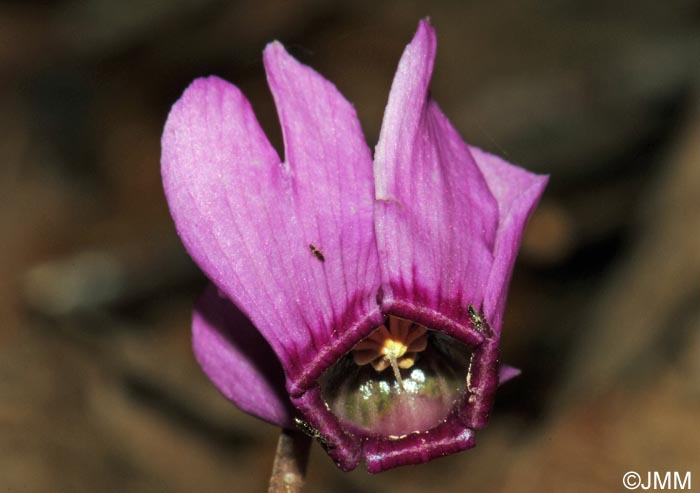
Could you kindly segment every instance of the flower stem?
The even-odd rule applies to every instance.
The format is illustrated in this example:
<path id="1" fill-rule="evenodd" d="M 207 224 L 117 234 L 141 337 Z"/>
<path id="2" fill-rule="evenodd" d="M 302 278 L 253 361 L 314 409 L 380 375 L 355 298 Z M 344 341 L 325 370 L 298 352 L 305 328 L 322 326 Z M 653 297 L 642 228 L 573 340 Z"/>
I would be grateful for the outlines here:
<path id="1" fill-rule="evenodd" d="M 303 489 L 311 442 L 310 437 L 298 431 L 295 431 L 283 429 L 280 434 L 270 479 L 268 493 L 301 493 Z"/>

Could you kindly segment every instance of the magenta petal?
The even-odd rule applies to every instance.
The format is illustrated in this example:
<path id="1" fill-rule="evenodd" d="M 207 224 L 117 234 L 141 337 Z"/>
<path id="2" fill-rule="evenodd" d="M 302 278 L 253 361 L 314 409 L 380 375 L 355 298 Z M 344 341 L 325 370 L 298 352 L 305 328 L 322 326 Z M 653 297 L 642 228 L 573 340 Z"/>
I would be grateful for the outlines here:
<path id="1" fill-rule="evenodd" d="M 300 313 L 313 316 L 308 327 L 313 340 L 306 350 L 307 358 L 314 360 L 305 368 L 305 381 L 299 381 L 296 387 L 300 390 L 312 382 L 324 368 L 350 349 L 350 345 L 364 334 L 355 335 L 353 330 L 368 331 L 382 320 L 375 300 L 379 282 L 378 258 L 373 227 L 373 188 L 372 159 L 354 108 L 330 82 L 289 55 L 280 43 L 271 43 L 264 51 L 264 62 L 268 80 L 277 108 L 284 138 L 286 164 L 290 167 L 294 179 L 291 191 L 297 212 L 294 234 L 306 239 L 306 249 L 313 248 L 314 253 L 306 255 L 307 270 L 296 264 L 292 275 L 307 277 L 306 286 L 300 286 L 298 295 L 305 299 L 298 305 Z"/>
<path id="2" fill-rule="evenodd" d="M 497 204 L 468 147 L 435 103 L 427 96 L 436 49 L 436 40 L 433 28 L 424 20 L 402 56 L 392 87 L 375 156 L 376 218 L 375 223 L 381 262 L 385 298 L 382 306 L 391 312 L 411 306 L 414 312 L 431 311 L 464 327 L 469 323 L 467 308 L 469 304 L 480 308 L 491 268 L 498 216 Z M 418 316 L 409 309 L 402 314 L 415 320 Z M 430 321 L 426 320 L 431 328 L 440 328 Z"/>
<path id="3" fill-rule="evenodd" d="M 502 376 L 497 366 L 498 356 L 497 344 L 500 337 L 509 282 L 525 223 L 540 197 L 547 182 L 547 177 L 539 176 L 512 165 L 499 158 L 472 147 L 471 151 L 497 201 L 499 218 L 495 244 L 493 265 L 484 289 L 483 311 L 496 337 L 476 349 L 472 370 L 472 378 L 477 398 L 467 404 L 461 414 L 463 422 L 473 428 L 481 428 L 486 425 L 493 402 L 495 391 Z"/>
<path id="4" fill-rule="evenodd" d="M 541 196 L 548 181 L 548 177 L 531 173 L 521 168 L 508 163 L 502 159 L 472 146 L 471 151 L 489 186 L 497 201 L 499 218 L 495 244 L 493 266 L 487 282 L 484 299 L 484 311 L 494 331 L 500 333 L 510 279 L 526 222 Z"/>
<path id="5" fill-rule="evenodd" d="M 272 44 L 265 52 L 266 67 L 284 130 L 287 161 L 282 164 L 261 129 L 247 100 L 235 86 L 215 77 L 194 81 L 170 112 L 163 136 L 162 171 L 167 198 L 178 232 L 190 254 L 209 277 L 252 321 L 276 352 L 286 370 L 288 390 L 294 395 L 304 391 L 327 365 L 335 361 L 345 349 L 335 341 L 355 337 L 351 329 L 365 331 L 381 319 L 375 300 L 379 280 L 376 249 L 372 224 L 372 189 L 371 160 L 354 111 L 330 83 L 286 54 L 280 44 Z"/>
<path id="6" fill-rule="evenodd" d="M 225 397 L 231 401 L 242 410 L 271 423 L 288 428 L 293 426 L 293 410 L 284 386 L 284 373 L 279 361 L 269 345 L 250 322 L 230 301 L 219 295 L 216 288 L 210 285 L 196 303 L 192 325 L 194 353 L 204 372 Z"/>

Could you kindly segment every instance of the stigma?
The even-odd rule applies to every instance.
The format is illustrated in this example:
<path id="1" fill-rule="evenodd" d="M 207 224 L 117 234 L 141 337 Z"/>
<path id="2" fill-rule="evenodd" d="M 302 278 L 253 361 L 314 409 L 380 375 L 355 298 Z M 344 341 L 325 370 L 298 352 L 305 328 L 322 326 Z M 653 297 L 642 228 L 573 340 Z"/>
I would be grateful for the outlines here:
<path id="1" fill-rule="evenodd" d="M 353 361 L 360 367 L 369 364 L 378 372 L 382 372 L 391 366 L 395 377 L 401 386 L 402 382 L 400 369 L 409 369 L 414 366 L 418 354 L 427 348 L 427 329 L 422 326 L 411 321 L 388 315 L 387 321 L 366 338 L 359 342 L 352 350 Z"/>

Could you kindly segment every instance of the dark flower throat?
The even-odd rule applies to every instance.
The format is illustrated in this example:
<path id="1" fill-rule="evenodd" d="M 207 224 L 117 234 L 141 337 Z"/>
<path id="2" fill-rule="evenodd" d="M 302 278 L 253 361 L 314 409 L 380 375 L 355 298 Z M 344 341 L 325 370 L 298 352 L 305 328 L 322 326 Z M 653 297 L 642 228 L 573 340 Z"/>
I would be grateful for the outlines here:
<path id="1" fill-rule="evenodd" d="M 399 437 L 415 432 L 427 431 L 443 422 L 455 406 L 465 396 L 472 353 L 467 347 L 454 339 L 408 320 L 389 315 L 384 323 L 354 347 L 351 352 L 326 371 L 320 380 L 322 394 L 330 409 L 344 425 L 362 434 L 395 437 Z"/>

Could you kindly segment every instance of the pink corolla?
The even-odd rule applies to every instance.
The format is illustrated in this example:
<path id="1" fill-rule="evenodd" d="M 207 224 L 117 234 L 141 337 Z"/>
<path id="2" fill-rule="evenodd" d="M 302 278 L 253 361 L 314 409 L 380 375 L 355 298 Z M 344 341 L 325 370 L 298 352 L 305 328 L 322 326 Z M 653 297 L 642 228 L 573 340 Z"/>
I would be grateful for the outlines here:
<path id="1" fill-rule="evenodd" d="M 508 286 L 524 226 L 548 180 L 465 143 L 427 92 L 435 59 L 436 35 L 425 19 L 402 55 L 390 94 L 373 159 L 354 109 L 330 82 L 293 58 L 275 41 L 264 50 L 264 65 L 282 126 L 285 157 L 282 161 L 262 131 L 248 101 L 236 87 L 214 76 L 194 81 L 171 110 L 162 139 L 162 173 L 167 198 L 176 227 L 186 249 L 212 282 L 195 307 L 193 323 L 193 350 L 205 373 L 224 395 L 244 411 L 283 427 L 300 426 L 317 438 L 342 470 L 353 470 L 364 457 L 370 472 L 426 461 L 474 446 L 474 431 L 486 425 L 499 379 L 514 373 L 499 367 L 499 341 Z"/>

